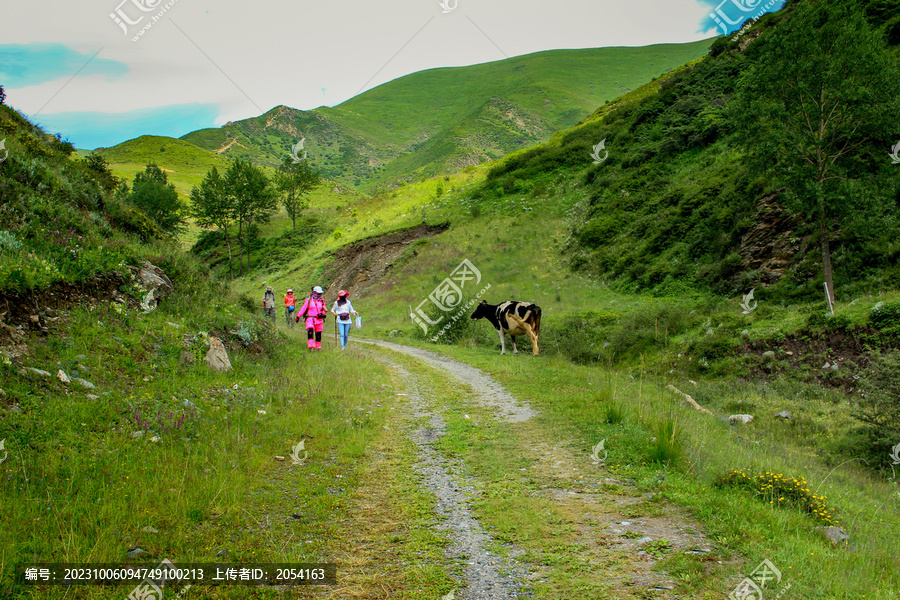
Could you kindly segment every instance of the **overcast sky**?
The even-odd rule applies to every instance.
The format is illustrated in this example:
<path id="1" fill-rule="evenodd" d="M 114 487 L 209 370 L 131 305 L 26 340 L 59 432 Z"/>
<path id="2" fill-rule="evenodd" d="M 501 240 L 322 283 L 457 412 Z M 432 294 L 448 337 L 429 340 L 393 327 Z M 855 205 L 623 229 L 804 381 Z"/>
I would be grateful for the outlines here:
<path id="1" fill-rule="evenodd" d="M 145 133 L 179 136 L 194 130 L 258 115 L 280 104 L 303 109 L 336 105 L 366 89 L 416 71 L 437 67 L 469 65 L 550 49 L 625 46 L 688 42 L 711 37 L 762 11 L 780 9 L 781 0 L 442 0 L 352 0 L 339 1 L 279 0 L 0 0 L 0 82 L 8 93 L 7 103 L 83 148 L 112 145 Z"/>

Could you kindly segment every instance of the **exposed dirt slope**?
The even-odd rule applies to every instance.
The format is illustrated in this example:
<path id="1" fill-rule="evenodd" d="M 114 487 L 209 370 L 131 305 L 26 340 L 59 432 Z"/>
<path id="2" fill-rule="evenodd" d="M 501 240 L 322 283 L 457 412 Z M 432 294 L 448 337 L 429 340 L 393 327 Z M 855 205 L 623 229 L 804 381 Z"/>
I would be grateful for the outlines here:
<path id="1" fill-rule="evenodd" d="M 367 288 L 370 283 L 375 282 L 387 275 L 394 263 L 411 244 L 420 239 L 436 236 L 446 230 L 450 225 L 429 225 L 423 224 L 415 227 L 400 229 L 390 233 L 363 239 L 344 246 L 336 251 L 325 272 L 326 278 L 333 281 L 334 290 L 347 289 L 353 298 Z"/>

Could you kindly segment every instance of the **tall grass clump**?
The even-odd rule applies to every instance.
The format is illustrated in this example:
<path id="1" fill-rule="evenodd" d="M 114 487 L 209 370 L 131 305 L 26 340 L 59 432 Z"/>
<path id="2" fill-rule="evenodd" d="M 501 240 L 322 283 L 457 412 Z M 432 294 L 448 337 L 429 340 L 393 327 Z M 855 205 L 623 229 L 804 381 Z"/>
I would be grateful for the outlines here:
<path id="1" fill-rule="evenodd" d="M 650 458 L 652 462 L 673 466 L 677 465 L 683 458 L 683 448 L 678 436 L 678 430 L 676 421 L 672 418 L 667 418 L 658 422 L 652 427 L 651 431 L 654 436 L 650 448 Z"/>
<path id="2" fill-rule="evenodd" d="M 614 400 L 611 400 L 603 405 L 602 413 L 605 423 L 612 425 L 619 424 L 625 421 L 626 417 L 625 407 L 620 403 Z"/>

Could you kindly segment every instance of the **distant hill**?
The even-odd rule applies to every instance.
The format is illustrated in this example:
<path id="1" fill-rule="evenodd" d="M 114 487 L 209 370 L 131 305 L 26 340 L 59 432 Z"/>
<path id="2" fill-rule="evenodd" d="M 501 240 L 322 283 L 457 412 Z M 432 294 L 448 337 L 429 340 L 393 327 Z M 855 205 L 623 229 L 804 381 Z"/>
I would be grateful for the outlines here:
<path id="1" fill-rule="evenodd" d="M 633 48 L 609 48 L 547 51 L 474 66 L 434 69 L 407 75 L 363 93 L 335 107 L 303 111 L 280 105 L 262 116 L 226 124 L 222 128 L 197 130 L 180 138 L 196 146 L 229 157 L 240 156 L 275 167 L 301 138 L 306 138 L 305 148 L 314 165 L 328 178 L 366 190 L 454 171 L 546 141 L 553 132 L 575 125 L 603 103 L 608 102 L 666 72 L 706 53 L 712 39 L 686 44 L 667 44 Z"/>
<path id="2" fill-rule="evenodd" d="M 143 136 L 109 148 L 100 148 L 96 150 L 110 163 L 110 168 L 116 175 L 124 177 L 130 181 L 137 172 L 143 171 L 148 163 L 153 162 L 165 171 L 170 182 L 175 185 L 177 191 L 185 196 L 189 195 L 192 187 L 198 185 L 211 167 L 216 166 L 222 171 L 226 170 L 228 161 L 223 157 L 185 141 L 163 136 Z"/>

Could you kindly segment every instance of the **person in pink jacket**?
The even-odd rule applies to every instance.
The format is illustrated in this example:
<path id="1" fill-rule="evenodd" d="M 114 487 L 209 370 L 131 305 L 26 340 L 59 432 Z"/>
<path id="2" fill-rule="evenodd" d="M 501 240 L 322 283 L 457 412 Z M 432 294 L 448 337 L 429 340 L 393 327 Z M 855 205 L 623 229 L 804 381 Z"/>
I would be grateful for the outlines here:
<path id="1" fill-rule="evenodd" d="M 321 340 L 324 327 L 324 320 L 327 315 L 327 311 L 325 303 L 322 297 L 324 290 L 319 286 L 312 287 L 312 292 L 297 313 L 296 319 L 299 323 L 300 318 L 305 318 L 305 324 L 308 336 L 308 349 L 321 350 Z"/>

